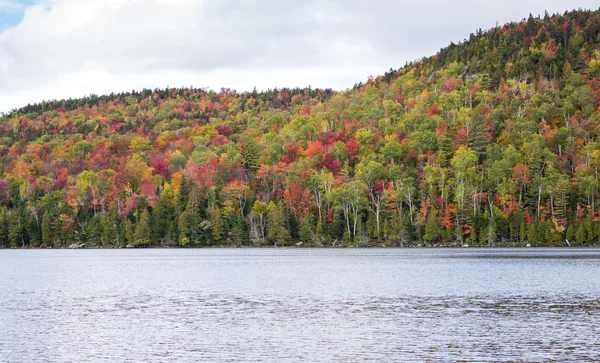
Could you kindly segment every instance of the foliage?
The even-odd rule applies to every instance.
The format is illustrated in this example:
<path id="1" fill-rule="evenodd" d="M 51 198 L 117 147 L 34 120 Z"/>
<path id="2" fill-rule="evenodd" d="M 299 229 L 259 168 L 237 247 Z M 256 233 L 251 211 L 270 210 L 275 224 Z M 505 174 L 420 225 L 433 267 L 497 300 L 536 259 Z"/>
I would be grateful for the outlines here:
<path id="1" fill-rule="evenodd" d="M 440 50 L 437 54 L 360 83 L 345 92 L 309 88 L 240 93 L 225 88 L 217 92 L 192 88 L 148 90 L 41 103 L 20 108 L 0 118 L 0 247 L 62 247 L 79 240 L 93 246 L 158 245 L 203 246 L 232 244 L 285 245 L 301 240 L 308 244 L 460 245 L 596 245 L 600 234 L 598 205 L 600 154 L 600 11 L 583 11 L 526 19 L 472 34 L 467 40 Z"/>

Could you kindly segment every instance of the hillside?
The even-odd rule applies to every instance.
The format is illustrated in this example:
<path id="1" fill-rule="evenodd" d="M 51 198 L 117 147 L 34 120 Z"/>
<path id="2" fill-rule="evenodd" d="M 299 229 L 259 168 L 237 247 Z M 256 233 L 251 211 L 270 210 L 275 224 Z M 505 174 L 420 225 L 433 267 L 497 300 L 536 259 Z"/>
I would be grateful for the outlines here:
<path id="1" fill-rule="evenodd" d="M 580 11 L 529 19 L 477 32 L 459 44 L 453 44 L 434 55 L 359 84 L 345 92 L 308 89 L 287 89 L 239 94 L 231 90 L 173 89 L 155 90 L 28 105 L 0 119 L 0 247 L 62 247 L 75 242 L 107 247 L 131 244 L 139 246 L 291 245 L 301 241 L 306 245 L 400 245 L 559 246 L 595 245 L 600 237 L 600 216 L 598 212 L 600 149 L 600 11 Z"/>

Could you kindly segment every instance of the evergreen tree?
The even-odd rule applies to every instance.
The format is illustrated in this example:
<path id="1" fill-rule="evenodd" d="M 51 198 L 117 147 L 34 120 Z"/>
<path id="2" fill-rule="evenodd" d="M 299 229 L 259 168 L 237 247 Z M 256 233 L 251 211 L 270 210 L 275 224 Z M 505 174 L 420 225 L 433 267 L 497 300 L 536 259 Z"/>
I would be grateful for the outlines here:
<path id="1" fill-rule="evenodd" d="M 587 242 L 588 239 L 586 229 L 583 222 L 579 222 L 581 223 L 578 223 L 575 235 L 575 245 L 579 246 Z"/>
<path id="2" fill-rule="evenodd" d="M 140 220 L 135 230 L 133 238 L 133 243 L 138 246 L 149 246 L 151 242 L 150 213 L 145 208 L 141 215 Z"/>
<path id="3" fill-rule="evenodd" d="M 566 231 L 566 235 L 565 237 L 568 242 L 572 245 L 576 242 L 576 230 L 573 224 L 569 224 Z"/>
<path id="4" fill-rule="evenodd" d="M 538 242 L 538 237 L 535 223 L 529 223 L 527 227 L 527 240 L 530 245 L 535 246 Z"/>
<path id="5" fill-rule="evenodd" d="M 259 158 L 260 160 L 260 148 L 256 142 L 252 139 L 248 139 L 244 144 L 242 151 L 242 163 L 248 170 L 252 175 L 259 169 L 260 165 Z"/>
<path id="6" fill-rule="evenodd" d="M 102 245 L 108 246 L 117 245 L 119 242 L 118 223 L 116 213 L 113 211 L 105 211 L 102 216 L 100 222 L 102 231 L 101 235 Z"/>
<path id="7" fill-rule="evenodd" d="M 54 234 L 52 230 L 51 222 L 51 218 L 49 212 L 45 211 L 42 218 L 41 233 L 42 231 L 42 247 L 49 247 L 54 246 Z"/>
<path id="8" fill-rule="evenodd" d="M 437 210 L 431 210 L 428 214 L 426 223 L 425 228 L 425 233 L 423 237 L 424 241 L 430 244 L 433 244 L 441 242 L 443 237 L 443 228 L 441 224 L 437 218 Z"/>

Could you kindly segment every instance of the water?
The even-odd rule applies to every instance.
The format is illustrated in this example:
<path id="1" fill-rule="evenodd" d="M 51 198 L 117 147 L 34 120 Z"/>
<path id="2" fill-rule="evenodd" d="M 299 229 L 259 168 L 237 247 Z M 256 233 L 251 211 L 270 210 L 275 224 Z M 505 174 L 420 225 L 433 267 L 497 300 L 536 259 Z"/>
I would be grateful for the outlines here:
<path id="1" fill-rule="evenodd" d="M 374 361 L 600 361 L 600 249 L 458 249 L 450 250 L 416 249 L 155 249 L 151 250 L 70 250 L 0 251 L 0 362 L 176 361 L 320 361 L 327 362 Z"/>

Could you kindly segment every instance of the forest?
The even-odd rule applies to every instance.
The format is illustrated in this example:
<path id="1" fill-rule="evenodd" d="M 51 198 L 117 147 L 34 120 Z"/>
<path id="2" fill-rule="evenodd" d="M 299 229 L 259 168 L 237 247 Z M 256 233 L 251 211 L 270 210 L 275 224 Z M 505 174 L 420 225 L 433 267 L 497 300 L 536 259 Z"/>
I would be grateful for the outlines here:
<path id="1" fill-rule="evenodd" d="M 600 138 L 600 11 L 579 11 L 533 17 L 474 33 L 458 44 L 452 44 L 430 57 L 420 59 L 342 91 L 327 89 L 278 89 L 239 93 L 230 89 L 168 88 L 47 102 L 27 106 L 2 115 L 0 123 L 0 248 L 57 248 L 80 244 L 90 247 L 137 247 L 286 246 L 302 242 L 302 246 L 594 246 L 600 237 L 599 191 Z"/>

